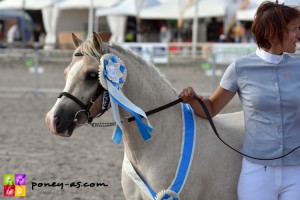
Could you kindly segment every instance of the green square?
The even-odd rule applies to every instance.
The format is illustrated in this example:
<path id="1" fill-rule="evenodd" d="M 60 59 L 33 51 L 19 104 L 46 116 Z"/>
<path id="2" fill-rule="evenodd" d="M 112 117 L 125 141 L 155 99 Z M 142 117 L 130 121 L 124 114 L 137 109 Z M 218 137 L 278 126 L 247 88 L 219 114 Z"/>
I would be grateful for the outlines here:
<path id="1" fill-rule="evenodd" d="M 6 185 L 14 185 L 15 180 L 14 179 L 14 174 L 4 174 L 3 184 Z"/>

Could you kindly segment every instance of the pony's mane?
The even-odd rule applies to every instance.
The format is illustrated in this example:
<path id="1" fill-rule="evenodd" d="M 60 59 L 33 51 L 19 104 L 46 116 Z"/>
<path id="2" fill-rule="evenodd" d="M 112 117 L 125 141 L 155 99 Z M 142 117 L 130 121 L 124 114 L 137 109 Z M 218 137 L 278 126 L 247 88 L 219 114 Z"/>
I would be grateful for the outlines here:
<path id="1" fill-rule="evenodd" d="M 126 55 L 127 58 L 130 58 L 134 60 L 138 63 L 139 66 L 143 66 L 143 68 L 145 68 L 150 69 L 147 71 L 153 73 L 153 75 L 156 75 L 160 77 L 176 92 L 176 90 L 170 83 L 166 78 L 153 63 L 147 61 L 137 54 L 135 53 L 130 49 L 125 49 L 122 47 L 114 43 L 113 42 L 110 46 L 111 49 L 113 49 L 122 55 Z"/>
<path id="2" fill-rule="evenodd" d="M 160 77 L 176 92 L 176 90 L 175 89 L 165 77 L 166 76 L 162 75 L 158 68 L 154 65 L 152 63 L 148 62 L 138 55 L 133 52 L 133 51 L 129 49 L 125 49 L 122 47 L 118 45 L 113 43 L 109 45 L 110 44 L 103 43 L 103 44 L 102 48 L 104 52 L 108 52 L 108 50 L 112 50 L 118 52 L 118 54 L 122 55 L 126 55 L 127 58 L 131 58 L 137 62 L 139 66 L 143 66 L 143 68 L 148 68 L 149 72 L 153 73 L 153 75 L 156 75 Z M 102 54 L 96 49 L 94 45 L 92 37 L 88 37 L 81 45 L 81 52 L 86 55 L 87 55 L 97 60 L 99 60 L 100 57 L 101 59 Z"/>

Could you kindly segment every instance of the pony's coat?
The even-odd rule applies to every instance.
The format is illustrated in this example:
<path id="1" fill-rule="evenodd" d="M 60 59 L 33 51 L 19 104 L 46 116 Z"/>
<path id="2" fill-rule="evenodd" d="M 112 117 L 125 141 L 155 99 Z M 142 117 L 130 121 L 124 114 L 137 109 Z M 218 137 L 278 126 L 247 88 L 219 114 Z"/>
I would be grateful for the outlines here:
<path id="1" fill-rule="evenodd" d="M 79 72 L 83 65 L 83 60 L 79 60 L 81 61 L 75 61 L 75 63 L 72 67 L 68 73 L 68 76 L 66 78 L 66 83 L 65 87 L 63 91 L 70 91 L 72 83 L 73 85 L 76 77 L 76 76 Z"/>
<path id="2" fill-rule="evenodd" d="M 182 121 L 181 106 L 177 105 L 151 116 L 148 118 L 154 128 L 151 139 L 145 142 L 141 137 L 135 123 L 123 124 L 124 136 L 123 135 L 124 151 L 135 169 L 156 193 L 168 188 L 174 177 L 180 156 L 183 124 Z M 232 151 L 220 142 L 214 134 L 208 121 L 202 118 L 196 117 L 197 129 L 196 141 L 197 141 L 194 153 L 194 159 L 185 185 L 179 197 L 184 200 L 237 200 L 236 189 L 241 166 L 241 156 Z M 156 67 L 150 64 L 132 52 L 116 45 L 99 44 L 99 36 L 94 33 L 93 38 L 82 43 L 83 49 L 79 45 L 78 49 L 86 55 L 95 55 L 99 54 L 94 47 L 100 46 L 123 60 L 127 68 L 127 76 L 126 81 L 122 89 L 124 95 L 136 105 L 145 111 L 149 110 L 170 102 L 178 98 L 178 94 L 168 81 L 162 76 Z M 217 128 L 220 132 L 222 138 L 232 144 L 236 148 L 240 148 L 242 143 L 243 135 L 243 116 L 242 112 L 223 115 L 218 115 L 214 119 Z M 148 199 L 146 195 L 141 191 L 122 169 L 122 185 L 124 194 L 126 199 Z M 121 118 L 129 115 L 124 110 L 120 109 L 120 114 Z M 180 74 L 177 76 L 183 78 Z"/>

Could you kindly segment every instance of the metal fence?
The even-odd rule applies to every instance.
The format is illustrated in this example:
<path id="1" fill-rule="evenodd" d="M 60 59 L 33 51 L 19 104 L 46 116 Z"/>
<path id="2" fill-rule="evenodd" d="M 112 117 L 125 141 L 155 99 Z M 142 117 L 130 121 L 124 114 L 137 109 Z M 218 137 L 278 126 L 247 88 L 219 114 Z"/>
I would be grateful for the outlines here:
<path id="1" fill-rule="evenodd" d="M 44 70 L 43 66 L 48 65 L 55 66 L 48 70 L 56 70 L 62 77 L 63 71 L 63 67 L 58 66 L 66 66 L 72 57 L 73 51 L 72 49 L 64 49 L 44 50 L 36 46 L 35 48 L 27 49 L 20 49 L 12 48 L 0 49 L 0 67 L 3 77 L 0 81 L 0 92 L 29 92 L 38 95 L 41 93 L 57 93 L 61 88 L 61 84 L 55 85 L 55 75 L 47 74 L 43 74 Z M 237 58 L 252 53 L 257 48 L 255 44 L 250 44 L 214 43 L 199 43 L 195 46 L 189 43 L 170 43 L 168 44 L 164 44 L 166 48 L 159 48 L 151 52 L 156 55 L 153 55 L 147 58 L 150 62 L 154 62 L 157 66 L 178 66 L 187 68 L 190 66 L 197 67 L 204 74 L 203 78 L 205 82 L 209 82 L 209 88 L 203 88 L 208 95 L 214 90 L 227 66 Z M 8 83 L 15 80 L 8 80 L 9 73 L 14 73 L 13 77 L 17 79 L 19 83 L 12 86 Z M 165 56 L 164 62 L 155 63 L 154 56 L 161 58 Z M 45 77 L 49 78 L 53 81 L 51 83 L 44 80 Z M 139 50 L 137 53 L 144 57 L 143 52 Z M 298 48 L 296 54 L 300 56 L 300 48 Z M 16 65 L 26 66 L 22 68 L 14 66 L 12 63 Z M 140 44 L 134 44 L 135 47 Z M 152 48 L 156 48 L 154 44 Z M 8 76 L 4 76 L 6 72 Z M 14 70 L 15 68 L 19 70 Z"/>

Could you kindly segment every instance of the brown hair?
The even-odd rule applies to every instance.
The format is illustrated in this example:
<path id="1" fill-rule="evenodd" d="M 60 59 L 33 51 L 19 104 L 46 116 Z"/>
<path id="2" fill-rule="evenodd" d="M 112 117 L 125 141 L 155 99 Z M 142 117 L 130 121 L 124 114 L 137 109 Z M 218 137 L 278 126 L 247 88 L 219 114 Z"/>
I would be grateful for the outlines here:
<path id="1" fill-rule="evenodd" d="M 294 7 L 287 6 L 283 4 L 279 4 L 277 0 L 275 4 L 274 2 L 266 1 L 261 4 L 257 10 L 255 16 L 251 29 L 254 37 L 259 48 L 263 48 L 270 49 L 271 45 L 270 41 L 279 41 L 283 44 L 284 37 L 284 33 L 288 33 L 288 26 L 287 28 L 288 23 L 295 19 L 300 18 L 300 10 Z"/>

